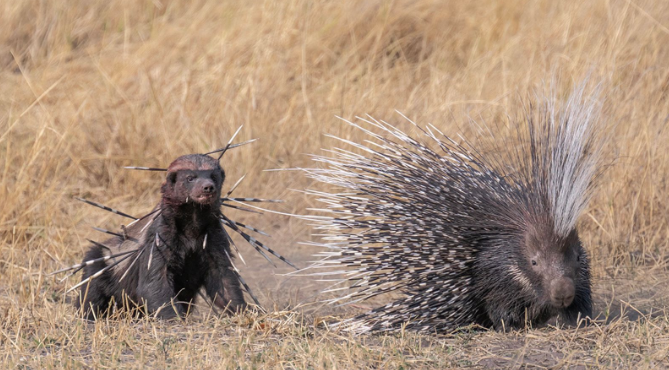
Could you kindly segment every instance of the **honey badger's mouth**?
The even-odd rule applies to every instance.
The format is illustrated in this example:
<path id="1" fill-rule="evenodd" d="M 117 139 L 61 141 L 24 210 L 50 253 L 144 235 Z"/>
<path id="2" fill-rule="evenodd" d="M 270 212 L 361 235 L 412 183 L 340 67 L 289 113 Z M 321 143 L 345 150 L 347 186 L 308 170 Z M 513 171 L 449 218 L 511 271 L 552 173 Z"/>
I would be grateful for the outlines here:
<path id="1" fill-rule="evenodd" d="M 195 195 L 190 198 L 196 203 L 203 204 L 209 204 L 213 203 L 216 198 L 214 193 L 203 193 L 201 194 Z"/>

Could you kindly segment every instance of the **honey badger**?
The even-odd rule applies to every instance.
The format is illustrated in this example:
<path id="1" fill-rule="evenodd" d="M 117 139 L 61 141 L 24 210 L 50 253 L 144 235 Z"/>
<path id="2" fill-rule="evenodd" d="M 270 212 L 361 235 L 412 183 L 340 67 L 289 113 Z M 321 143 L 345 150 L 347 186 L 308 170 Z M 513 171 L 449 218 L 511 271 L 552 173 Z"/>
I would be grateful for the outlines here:
<path id="1" fill-rule="evenodd" d="M 103 316 L 115 309 L 128 309 L 138 314 L 148 314 L 163 318 L 183 317 L 187 312 L 190 304 L 203 287 L 214 306 L 228 313 L 240 312 L 248 307 L 243 294 L 242 285 L 259 307 L 258 302 L 232 262 L 231 239 L 224 226 L 239 234 L 269 261 L 263 249 L 295 268 L 290 262 L 245 232 L 241 228 L 265 235 L 262 231 L 232 220 L 221 212 L 221 206 L 244 209 L 224 202 L 279 202 L 254 198 L 239 198 L 221 197 L 221 189 L 226 175 L 217 160 L 205 154 L 192 154 L 179 157 L 166 169 L 139 167 L 129 168 L 167 172 L 161 190 L 161 202 L 147 215 L 137 218 L 91 201 L 79 199 L 87 203 L 133 220 L 121 233 L 98 229 L 114 236 L 101 243 L 93 242 L 82 263 L 55 272 L 83 270 L 82 281 L 69 291 L 79 288 L 79 298 L 75 304 L 89 320 Z M 233 146 L 229 145 L 222 152 Z"/>
<path id="2" fill-rule="evenodd" d="M 218 162 L 209 156 L 192 154 L 180 157 L 169 166 L 165 181 L 161 187 L 162 198 L 153 215 L 145 218 L 125 229 L 128 237 L 116 236 L 101 244 L 94 244 L 86 254 L 84 261 L 103 259 L 107 255 L 136 250 L 134 258 L 132 253 L 123 256 L 124 261 L 110 268 L 113 259 L 99 261 L 84 267 L 83 281 L 100 272 L 100 276 L 81 286 L 79 301 L 89 319 L 105 311 L 112 301 L 118 308 L 129 304 L 144 304 L 147 312 L 165 318 L 184 315 L 199 289 L 203 287 L 216 306 L 229 311 L 243 310 L 246 306 L 241 288 L 230 261 L 230 244 L 220 222 L 220 194 L 225 175 Z"/>

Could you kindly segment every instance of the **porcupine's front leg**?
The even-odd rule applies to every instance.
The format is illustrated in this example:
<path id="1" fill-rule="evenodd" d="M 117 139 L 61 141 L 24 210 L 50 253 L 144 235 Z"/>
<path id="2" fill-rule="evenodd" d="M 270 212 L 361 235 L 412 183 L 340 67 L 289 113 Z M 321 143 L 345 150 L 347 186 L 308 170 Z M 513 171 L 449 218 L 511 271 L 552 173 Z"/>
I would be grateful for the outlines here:
<path id="1" fill-rule="evenodd" d="M 588 284 L 587 288 L 577 292 L 573 302 L 560 313 L 560 317 L 569 325 L 573 326 L 580 325 L 588 325 L 592 316 L 592 301 L 590 288 Z"/>
<path id="2" fill-rule="evenodd" d="M 226 255 L 225 250 L 230 248 L 226 238 L 220 231 L 210 236 L 211 246 L 207 246 L 210 250 L 210 259 L 207 273 L 205 277 L 205 287 L 207 294 L 212 300 L 217 307 L 225 310 L 229 313 L 242 312 L 247 306 L 242 291 L 240 282 L 228 258 L 229 252 Z"/>
<path id="3" fill-rule="evenodd" d="M 566 323 L 572 326 L 581 325 L 588 325 L 592 317 L 591 277 L 587 254 L 581 245 L 579 253 L 580 255 L 580 268 L 578 273 L 574 299 L 572 303 L 562 311 L 559 315 Z"/>
<path id="4" fill-rule="evenodd" d="M 505 331 L 517 329 L 523 327 L 523 322 L 517 312 L 515 312 L 507 307 L 491 304 L 487 304 L 487 310 L 488 316 L 493 325 L 493 328 L 498 331 Z"/>

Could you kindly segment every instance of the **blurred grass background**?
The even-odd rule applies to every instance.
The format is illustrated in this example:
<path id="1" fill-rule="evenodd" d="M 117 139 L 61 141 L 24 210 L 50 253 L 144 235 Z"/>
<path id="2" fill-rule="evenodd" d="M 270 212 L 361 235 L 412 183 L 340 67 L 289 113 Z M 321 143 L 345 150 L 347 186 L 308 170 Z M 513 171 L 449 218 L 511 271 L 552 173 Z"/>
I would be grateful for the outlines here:
<path id="1" fill-rule="evenodd" d="M 574 1 L 309 1 L 305 0 L 271 1 L 57 1 L 19 0 L 0 2 L 0 275 L 0 359 L 10 368 L 81 367 L 322 368 L 446 368 L 462 366 L 669 367 L 668 248 L 669 99 L 669 2 L 620 0 Z M 401 124 L 397 109 L 420 124 L 431 122 L 447 134 L 458 134 L 471 118 L 499 119 L 519 109 L 519 100 L 559 75 L 558 94 L 564 95 L 588 73 L 603 84 L 604 119 L 613 134 L 606 155 L 613 163 L 581 224 L 581 236 L 592 257 L 596 310 L 604 321 L 584 330 L 541 329 L 515 333 L 470 333 L 447 336 L 354 337 L 308 327 L 323 315 L 353 312 L 308 306 L 306 317 L 294 305 L 310 300 L 318 285 L 311 280 L 273 275 L 290 271 L 281 266 L 276 271 L 247 247 L 244 256 L 250 264 L 241 270 L 265 305 L 277 311 L 264 317 L 191 319 L 186 323 L 111 321 L 90 324 L 79 320 L 63 293 L 77 278 L 63 282 L 44 274 L 82 259 L 87 237 L 101 238 L 89 226 L 116 228 L 123 220 L 72 200 L 80 195 L 136 215 L 149 211 L 158 200 L 161 174 L 122 170 L 127 165 L 164 166 L 179 155 L 212 150 L 223 145 L 240 125 L 245 125 L 237 141 L 259 138 L 258 142 L 227 153 L 223 162 L 229 185 L 247 173 L 236 195 L 286 199 L 276 210 L 301 213 L 314 202 L 291 190 L 312 185 L 298 172 L 261 172 L 265 169 L 311 166 L 307 154 L 336 145 L 323 132 L 355 140 L 361 135 L 335 118 L 367 114 Z M 237 219 L 270 232 L 273 238 L 262 240 L 304 267 L 314 250 L 297 243 L 311 238 L 308 224 L 285 216 L 236 214 Z"/>

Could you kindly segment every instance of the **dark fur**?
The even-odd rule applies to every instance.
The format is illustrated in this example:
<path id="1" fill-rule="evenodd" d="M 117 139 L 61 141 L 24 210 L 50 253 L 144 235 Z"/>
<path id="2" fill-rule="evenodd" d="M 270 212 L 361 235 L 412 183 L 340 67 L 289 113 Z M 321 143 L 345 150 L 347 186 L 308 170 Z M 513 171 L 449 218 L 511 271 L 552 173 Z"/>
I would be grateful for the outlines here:
<path id="1" fill-rule="evenodd" d="M 497 329 L 519 329 L 530 323 L 536 326 L 544 325 L 548 320 L 556 316 L 564 323 L 576 326 L 577 320 L 592 316 L 591 288 L 589 266 L 586 253 L 580 242 L 575 229 L 565 240 L 556 237 L 547 232 L 543 232 L 541 240 L 534 237 L 517 238 L 512 242 L 505 245 L 487 245 L 482 247 L 473 265 L 472 282 L 481 304 L 472 306 L 476 311 L 476 324 Z M 537 245 L 542 242 L 549 243 L 548 247 Z M 567 291 L 574 294 L 563 294 L 562 291 Z M 519 271 L 521 275 L 516 275 L 514 271 Z M 537 264 L 533 265 L 533 259 Z"/>
<path id="2" fill-rule="evenodd" d="M 96 244 L 87 251 L 84 261 L 136 248 L 141 254 L 135 263 L 135 254 L 120 264 L 82 286 L 79 302 L 86 317 L 92 318 L 107 314 L 111 307 L 126 309 L 138 307 L 138 311 L 164 318 L 181 317 L 186 313 L 199 290 L 204 287 L 206 293 L 216 306 L 231 312 L 243 310 L 246 306 L 238 278 L 228 257 L 232 255 L 228 238 L 220 221 L 220 204 L 221 186 L 226 176 L 216 160 L 204 155 L 193 154 L 180 157 L 169 166 L 166 179 L 161 188 L 162 198 L 156 213 L 127 228 L 128 240 L 118 237 L 112 238 L 103 243 L 109 250 Z M 83 280 L 113 263 L 113 259 L 84 267 Z M 119 282 L 129 265 L 130 269 L 124 278 Z M 202 248 L 206 234 L 206 248 Z M 156 244 L 156 233 L 160 241 Z M 152 223 L 142 231 L 148 223 Z"/>

